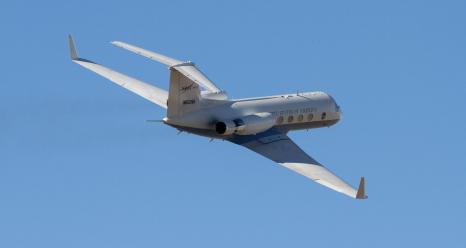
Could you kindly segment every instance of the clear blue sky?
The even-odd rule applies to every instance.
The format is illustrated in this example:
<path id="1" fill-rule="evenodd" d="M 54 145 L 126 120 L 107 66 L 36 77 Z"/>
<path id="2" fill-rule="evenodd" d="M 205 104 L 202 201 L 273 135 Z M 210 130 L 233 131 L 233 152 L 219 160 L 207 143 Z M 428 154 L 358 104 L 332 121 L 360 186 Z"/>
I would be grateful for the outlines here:
<path id="1" fill-rule="evenodd" d="M 1 46 L 0 53 L 0 247 L 57 247 L 338 247 L 466 247 L 466 126 L 466 1 L 407 1 L 243 1 L 54 1 L 8 1 L 1 4 L 0 13 Z M 70 62 L 68 58 L 67 33 L 74 34 L 79 55 L 165 88 L 169 74 L 165 67 L 109 45 L 113 39 L 128 42 L 181 59 L 195 61 L 206 74 L 232 97 L 250 97 L 300 91 L 323 90 L 333 95 L 344 111 L 344 118 L 339 124 L 330 128 L 290 134 L 302 148 L 352 184 L 356 184 L 360 176 L 367 176 L 368 201 L 356 201 L 320 186 L 236 145 L 186 134 L 177 135 L 173 128 L 144 121 L 164 117 L 164 111 L 155 105 Z"/>

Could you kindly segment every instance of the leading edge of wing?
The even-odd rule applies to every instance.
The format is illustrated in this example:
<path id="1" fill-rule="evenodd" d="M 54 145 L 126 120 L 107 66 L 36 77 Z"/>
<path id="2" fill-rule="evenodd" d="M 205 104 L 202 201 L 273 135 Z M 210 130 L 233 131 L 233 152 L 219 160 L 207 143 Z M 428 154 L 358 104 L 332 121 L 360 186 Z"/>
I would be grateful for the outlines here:
<path id="1" fill-rule="evenodd" d="M 89 70 L 90 70 L 128 90 L 150 101 L 164 108 L 168 108 L 167 107 L 168 92 L 152 85 L 141 81 L 111 69 L 103 66 L 92 61 L 78 57 L 74 43 L 71 35 L 69 35 L 69 39 L 70 57 L 72 61 Z"/>
<path id="2" fill-rule="evenodd" d="M 298 146 L 285 134 L 279 131 L 273 129 L 260 134 L 244 136 L 236 136 L 229 141 L 247 148 L 281 165 L 315 181 L 315 182 L 341 193 L 356 199 L 364 199 L 368 197 L 365 194 L 365 187 L 364 178 L 361 178 L 360 184 L 357 190 L 323 166 L 307 154 Z"/>

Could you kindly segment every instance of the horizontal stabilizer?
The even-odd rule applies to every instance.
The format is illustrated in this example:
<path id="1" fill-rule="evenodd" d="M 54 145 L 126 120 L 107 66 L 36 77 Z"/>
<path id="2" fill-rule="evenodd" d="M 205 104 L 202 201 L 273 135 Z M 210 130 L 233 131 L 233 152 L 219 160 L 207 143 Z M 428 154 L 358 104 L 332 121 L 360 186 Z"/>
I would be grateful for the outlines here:
<path id="1" fill-rule="evenodd" d="M 175 59 L 132 45 L 123 42 L 117 41 L 113 41 L 112 44 L 119 47 L 137 54 L 166 65 L 171 69 L 177 70 L 186 77 L 195 83 L 204 88 L 208 91 L 214 93 L 218 93 L 223 92 L 218 87 L 191 62 L 185 62 Z"/>
<path id="2" fill-rule="evenodd" d="M 134 46 L 123 42 L 117 41 L 112 41 L 111 44 L 130 51 L 137 54 L 148 58 L 159 62 L 168 66 L 173 66 L 182 63 L 182 61 L 177 60 L 157 53 L 149 51 L 145 49 Z"/>

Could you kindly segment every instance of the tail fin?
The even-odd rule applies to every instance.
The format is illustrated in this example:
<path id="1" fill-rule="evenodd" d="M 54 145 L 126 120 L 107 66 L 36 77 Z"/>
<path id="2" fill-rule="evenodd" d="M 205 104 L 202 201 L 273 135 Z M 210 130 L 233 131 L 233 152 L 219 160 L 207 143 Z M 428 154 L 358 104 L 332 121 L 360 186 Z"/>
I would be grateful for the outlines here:
<path id="1" fill-rule="evenodd" d="M 199 109 L 201 97 L 200 92 L 199 85 L 184 75 L 174 68 L 170 68 L 170 84 L 168 97 L 167 110 L 167 117 L 180 116 Z"/>

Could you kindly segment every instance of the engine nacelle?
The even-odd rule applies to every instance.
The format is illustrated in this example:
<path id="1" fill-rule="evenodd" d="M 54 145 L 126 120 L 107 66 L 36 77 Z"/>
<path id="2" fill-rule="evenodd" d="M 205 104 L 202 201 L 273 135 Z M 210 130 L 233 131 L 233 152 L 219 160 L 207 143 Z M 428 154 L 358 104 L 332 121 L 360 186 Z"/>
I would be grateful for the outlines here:
<path id="1" fill-rule="evenodd" d="M 256 134 L 267 130 L 274 126 L 275 122 L 275 118 L 269 113 L 258 113 L 253 115 L 249 115 L 244 117 L 226 121 L 218 121 L 215 125 L 215 129 L 218 134 L 225 135 L 237 134 L 240 135 L 247 135 Z"/>

